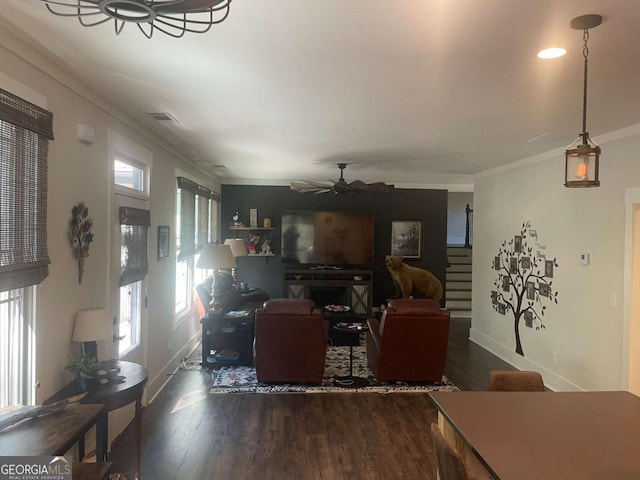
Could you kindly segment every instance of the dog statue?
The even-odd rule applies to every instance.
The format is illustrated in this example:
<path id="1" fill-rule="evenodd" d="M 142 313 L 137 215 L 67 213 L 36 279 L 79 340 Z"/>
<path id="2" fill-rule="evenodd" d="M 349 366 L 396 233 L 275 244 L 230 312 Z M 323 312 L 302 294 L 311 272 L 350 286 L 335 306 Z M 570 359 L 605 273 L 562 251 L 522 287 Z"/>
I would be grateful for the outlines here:
<path id="1" fill-rule="evenodd" d="M 443 295 L 443 288 L 441 283 L 436 276 L 427 270 L 405 264 L 402 256 L 397 256 L 385 255 L 385 264 L 392 277 L 396 291 L 396 298 L 421 298 L 432 299 L 439 302 Z"/>

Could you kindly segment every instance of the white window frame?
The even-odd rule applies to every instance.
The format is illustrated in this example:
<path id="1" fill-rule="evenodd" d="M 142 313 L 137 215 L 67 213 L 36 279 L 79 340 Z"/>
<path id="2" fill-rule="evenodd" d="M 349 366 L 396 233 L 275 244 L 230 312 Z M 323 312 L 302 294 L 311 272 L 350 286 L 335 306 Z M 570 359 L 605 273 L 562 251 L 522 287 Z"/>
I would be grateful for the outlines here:
<path id="1" fill-rule="evenodd" d="M 114 157 L 111 160 L 111 164 L 113 183 L 113 189 L 114 193 L 126 196 L 147 200 L 150 195 L 150 166 L 148 163 L 139 160 L 116 149 L 114 153 Z M 141 170 L 143 173 L 143 188 L 139 190 L 127 187 L 116 183 L 115 178 L 115 160 Z"/>
<path id="2" fill-rule="evenodd" d="M 199 257 L 199 253 L 192 256 L 185 260 L 179 261 L 176 253 L 175 268 L 175 292 L 174 303 L 175 307 L 174 322 L 174 326 L 187 317 L 193 315 L 196 310 L 196 306 L 194 302 L 194 292 L 195 286 L 205 280 L 211 272 L 209 270 L 196 268 L 197 261 Z M 220 200 L 209 199 L 209 223 L 208 242 L 218 242 L 218 227 L 220 207 Z M 186 263 L 187 276 L 186 282 L 181 284 L 182 294 L 186 296 L 186 305 L 178 311 L 178 275 L 180 270 L 177 266 L 181 263 Z M 179 193 L 180 189 L 176 185 L 175 189 L 176 221 L 175 235 L 174 239 L 176 243 L 176 252 L 179 252 L 180 219 L 180 202 Z M 196 183 L 201 183 L 177 169 L 174 176 L 179 177 L 184 177 Z M 197 200 L 195 209 L 196 233 L 197 231 Z"/>
<path id="3" fill-rule="evenodd" d="M 121 291 L 128 286 L 119 287 L 119 278 L 121 255 L 121 228 L 118 217 L 118 206 L 130 206 L 147 209 L 149 200 L 153 161 L 153 156 L 152 152 L 140 146 L 126 137 L 112 130 L 108 130 L 109 155 L 108 159 L 111 178 L 111 190 L 112 222 L 114 222 L 114 232 L 118 232 L 114 239 L 116 250 L 112 249 L 113 253 L 117 257 L 110 267 L 113 271 L 110 282 L 113 286 L 110 290 L 110 306 L 113 318 L 117 315 L 117 336 L 130 335 L 131 344 L 121 351 L 119 343 L 112 351 L 121 359 L 126 358 L 146 364 L 146 336 L 148 317 L 146 301 L 148 286 L 148 274 L 141 282 L 140 289 L 141 297 L 138 324 L 132 327 L 128 333 L 120 331 L 123 322 L 120 316 L 122 311 L 121 298 Z M 143 191 L 132 189 L 115 183 L 114 162 L 117 160 L 143 170 Z"/>
<path id="4" fill-rule="evenodd" d="M 12 380 L 12 390 L 19 393 L 17 397 L 11 396 L 10 402 L 27 405 L 34 405 L 36 401 L 37 382 L 36 377 L 36 295 L 38 287 L 34 285 L 11 291 L 19 294 L 22 302 L 21 308 L 22 314 L 21 336 L 20 337 L 21 351 L 18 358 L 10 359 L 0 347 L 0 362 L 6 362 L 10 369 L 9 374 L 14 376 Z M 0 87 L 15 94 L 28 101 L 43 108 L 47 108 L 47 98 L 39 92 L 0 72 Z M 5 378 L 0 378 L 0 389 L 5 390 Z M 4 333 L 0 325 L 0 332 L 3 332 L 0 339 L 0 344 L 5 340 Z M 5 319 L 0 317 L 0 323 L 4 323 Z M 18 367 L 14 367 L 16 360 Z M 0 402 L 0 408 L 4 406 Z M 5 375 L 1 371 L 0 375 Z"/>
<path id="5" fill-rule="evenodd" d="M 0 293 L 0 408 L 12 405 L 35 405 L 37 384 L 35 377 L 36 355 L 36 330 L 35 302 L 37 285 Z"/>

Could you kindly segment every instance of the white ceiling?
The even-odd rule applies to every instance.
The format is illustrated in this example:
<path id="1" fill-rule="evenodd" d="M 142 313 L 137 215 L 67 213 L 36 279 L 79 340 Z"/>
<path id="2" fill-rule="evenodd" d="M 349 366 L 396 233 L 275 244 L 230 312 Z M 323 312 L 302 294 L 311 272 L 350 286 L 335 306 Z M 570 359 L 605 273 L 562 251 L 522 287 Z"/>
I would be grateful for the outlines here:
<path id="1" fill-rule="evenodd" d="M 338 178 L 337 162 L 351 163 L 345 172 L 346 180 L 383 181 L 399 185 L 470 184 L 473 174 L 569 145 L 582 129 L 582 32 L 569 28 L 570 19 L 587 13 L 603 14 L 604 22 L 590 33 L 588 128 L 592 138 L 640 122 L 640 0 L 365 0 L 233 0 L 229 17 L 205 34 L 188 34 L 178 40 L 157 32 L 149 41 L 131 23 L 116 37 L 112 23 L 85 29 L 75 19 L 52 16 L 40 0 L 0 0 L 0 21 L 66 65 L 72 73 L 189 158 L 211 165 L 225 165 L 215 170 L 223 182 L 280 183 L 301 179 L 325 180 Z M 537 51 L 548 46 L 565 46 L 569 54 L 557 60 L 537 60 Z M 180 122 L 178 129 L 151 119 L 146 112 L 168 112 Z M 606 149 L 601 168 L 606 169 Z"/>

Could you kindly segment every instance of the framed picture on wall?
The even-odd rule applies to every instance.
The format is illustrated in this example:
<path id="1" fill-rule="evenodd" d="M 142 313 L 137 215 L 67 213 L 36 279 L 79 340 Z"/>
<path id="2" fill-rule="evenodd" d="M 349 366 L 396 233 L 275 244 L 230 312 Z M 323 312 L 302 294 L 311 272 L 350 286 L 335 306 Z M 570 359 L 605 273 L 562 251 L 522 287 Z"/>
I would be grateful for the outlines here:
<path id="1" fill-rule="evenodd" d="M 538 286 L 539 294 L 543 296 L 548 297 L 550 296 L 550 287 L 548 284 L 544 283 L 539 283 Z"/>
<path id="2" fill-rule="evenodd" d="M 553 260 L 545 260 L 545 277 L 552 278 L 553 276 L 554 264 Z"/>
<path id="3" fill-rule="evenodd" d="M 169 255 L 169 248 L 170 242 L 169 238 L 170 232 L 170 226 L 158 226 L 157 252 L 157 259 L 167 258 Z"/>
<path id="4" fill-rule="evenodd" d="M 516 253 L 520 253 L 522 250 L 522 245 L 523 237 L 518 235 L 514 237 L 514 250 Z"/>
<path id="5" fill-rule="evenodd" d="M 421 258 L 421 250 L 422 220 L 392 220 L 391 225 L 391 255 L 417 259 Z"/>
<path id="6" fill-rule="evenodd" d="M 528 281 L 526 283 L 526 298 L 530 300 L 535 300 L 535 286 L 534 282 Z"/>

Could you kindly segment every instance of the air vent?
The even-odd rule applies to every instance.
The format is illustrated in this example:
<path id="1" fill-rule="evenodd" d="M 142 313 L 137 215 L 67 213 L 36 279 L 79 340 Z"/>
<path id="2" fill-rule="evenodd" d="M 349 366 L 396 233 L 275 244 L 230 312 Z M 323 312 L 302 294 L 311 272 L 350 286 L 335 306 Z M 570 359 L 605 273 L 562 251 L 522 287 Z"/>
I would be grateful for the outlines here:
<path id="1" fill-rule="evenodd" d="M 177 126 L 179 123 L 172 115 L 166 112 L 149 112 L 148 115 L 149 115 L 153 118 L 159 121 L 166 122 L 168 122 L 175 123 Z"/>

